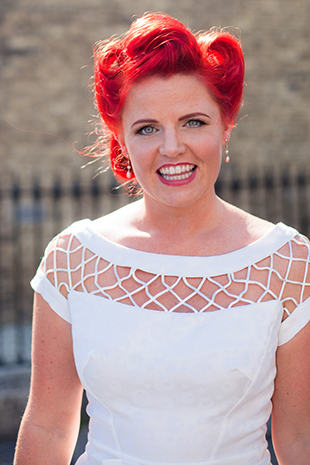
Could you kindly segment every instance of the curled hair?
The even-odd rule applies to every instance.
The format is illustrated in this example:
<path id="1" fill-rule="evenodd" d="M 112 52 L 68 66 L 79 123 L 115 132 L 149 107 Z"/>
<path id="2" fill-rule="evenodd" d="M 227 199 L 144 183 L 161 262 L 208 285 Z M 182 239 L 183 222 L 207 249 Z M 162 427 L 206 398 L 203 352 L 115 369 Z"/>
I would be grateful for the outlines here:
<path id="1" fill-rule="evenodd" d="M 126 180 L 126 163 L 116 138 L 117 130 L 121 117 L 122 109 L 128 92 L 134 83 L 142 78 L 155 75 L 167 77 L 177 74 L 190 74 L 198 76 L 206 85 L 211 94 L 218 104 L 220 109 L 223 121 L 227 124 L 232 124 L 236 121 L 242 102 L 244 83 L 244 60 L 240 42 L 235 36 L 222 29 L 211 29 L 210 31 L 194 34 L 179 21 L 165 14 L 148 13 L 133 22 L 128 32 L 122 37 L 99 42 L 94 46 L 94 82 L 95 104 L 104 125 L 110 136 L 110 159 L 113 172 L 121 180 Z"/>

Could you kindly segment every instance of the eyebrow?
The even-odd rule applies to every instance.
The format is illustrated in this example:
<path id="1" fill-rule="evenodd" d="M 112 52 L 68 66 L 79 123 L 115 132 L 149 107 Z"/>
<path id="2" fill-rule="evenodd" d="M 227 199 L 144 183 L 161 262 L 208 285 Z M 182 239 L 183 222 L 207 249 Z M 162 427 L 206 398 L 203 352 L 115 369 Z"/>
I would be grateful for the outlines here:
<path id="1" fill-rule="evenodd" d="M 183 116 L 178 119 L 180 121 L 184 120 L 185 119 L 191 118 L 199 116 L 203 116 L 208 118 L 211 119 L 210 116 L 204 113 L 200 112 L 195 112 Z M 133 128 L 135 125 L 143 123 L 144 124 L 152 123 L 154 124 L 158 123 L 158 121 L 154 119 L 142 119 L 135 121 L 132 125 Z"/>
<path id="2" fill-rule="evenodd" d="M 143 123 L 145 124 L 150 123 L 154 123 L 154 124 L 158 123 L 158 121 L 153 119 L 142 119 L 135 121 L 132 125 L 131 127 L 133 127 L 138 124 Z"/>
<path id="3" fill-rule="evenodd" d="M 179 118 L 179 121 L 186 119 L 195 117 L 199 116 L 203 116 L 208 118 L 210 119 L 212 118 L 208 115 L 204 113 L 200 112 L 193 112 L 195 113 L 191 113 L 186 115 Z"/>

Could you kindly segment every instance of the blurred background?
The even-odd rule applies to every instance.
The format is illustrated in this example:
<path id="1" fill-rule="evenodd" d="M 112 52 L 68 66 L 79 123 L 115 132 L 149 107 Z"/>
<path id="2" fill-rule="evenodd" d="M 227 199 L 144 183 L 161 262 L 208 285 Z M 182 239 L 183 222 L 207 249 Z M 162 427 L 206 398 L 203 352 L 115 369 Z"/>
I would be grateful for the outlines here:
<path id="1" fill-rule="evenodd" d="M 274 222 L 283 221 L 310 236 L 310 164 L 309 159 L 310 137 L 310 1 L 304 0 L 156 0 L 0 0 L 0 292 L 0 441 L 14 440 L 27 397 L 29 385 L 32 293 L 29 284 L 48 241 L 72 221 L 85 217 L 94 218 L 117 208 L 130 200 L 121 189 L 117 189 L 110 172 L 97 176 L 101 161 L 82 168 L 89 160 L 76 153 L 89 143 L 87 132 L 94 113 L 93 105 L 87 90 L 92 74 L 92 47 L 95 42 L 126 31 L 134 15 L 140 15 L 147 11 L 164 11 L 179 19 L 194 31 L 205 30 L 213 26 L 233 26 L 240 29 L 246 63 L 246 86 L 245 103 L 238 126 L 233 131 L 229 146 L 231 162 L 223 165 L 217 188 L 218 194 L 232 203 Z M 0 449 L 0 463 L 10 463 L 7 458 L 2 458 Z"/>

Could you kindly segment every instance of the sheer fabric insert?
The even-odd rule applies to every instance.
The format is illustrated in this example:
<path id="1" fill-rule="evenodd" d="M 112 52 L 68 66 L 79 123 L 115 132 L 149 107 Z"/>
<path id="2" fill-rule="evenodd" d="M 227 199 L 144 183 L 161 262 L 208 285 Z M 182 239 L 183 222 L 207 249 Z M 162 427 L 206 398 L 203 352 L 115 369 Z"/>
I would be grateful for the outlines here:
<path id="1" fill-rule="evenodd" d="M 97 295 L 106 299 L 137 307 L 153 310 L 176 312 L 199 312 L 212 311 L 276 299 L 282 302 L 284 310 L 284 318 L 292 312 L 296 307 L 310 296 L 309 243 L 305 237 L 297 235 L 274 253 L 257 262 L 235 272 L 217 276 L 195 277 L 161 275 L 109 262 L 94 253 L 81 243 L 72 233 L 71 235 L 56 237 L 48 248 L 41 266 L 48 279 L 65 298 L 71 290 Z"/>

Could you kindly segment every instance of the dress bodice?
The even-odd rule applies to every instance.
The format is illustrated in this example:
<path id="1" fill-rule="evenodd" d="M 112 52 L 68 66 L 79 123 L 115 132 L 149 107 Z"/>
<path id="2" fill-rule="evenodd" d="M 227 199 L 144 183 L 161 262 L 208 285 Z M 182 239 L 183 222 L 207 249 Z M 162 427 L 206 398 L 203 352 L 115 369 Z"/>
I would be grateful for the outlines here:
<path id="1" fill-rule="evenodd" d="M 78 461 L 78 465 L 164 465 L 180 464 L 219 465 L 268 465 L 270 461 L 265 438 L 266 423 L 270 415 L 275 374 L 277 345 L 288 342 L 310 319 L 310 302 L 305 296 L 308 289 L 304 279 L 303 289 L 295 299 L 295 310 L 283 321 L 283 309 L 287 300 L 285 282 L 293 282 L 289 272 L 282 276 L 275 262 L 283 259 L 290 270 L 296 260 L 308 263 L 309 244 L 292 229 L 280 224 L 264 238 L 245 248 L 223 256 L 207 257 L 186 257 L 149 254 L 114 244 L 101 236 L 87 219 L 74 225 L 62 235 L 70 238 L 66 246 L 66 260 L 56 258 L 63 251 L 57 239 L 49 248 L 32 284 L 57 313 L 72 324 L 74 355 L 78 373 L 89 400 L 90 428 L 86 451 Z M 175 304 L 163 309 L 166 294 L 175 293 Z M 274 274 L 284 282 L 276 294 L 272 279 Z M 164 284 L 155 291 L 152 286 L 158 278 Z M 64 276 L 64 262 L 67 266 L 66 282 L 60 282 L 60 276 Z M 254 302 L 252 287 L 261 289 Z M 80 261 L 68 258 L 79 253 Z M 144 296 L 144 304 L 138 305 L 140 296 Z M 220 304 L 228 302 L 225 308 Z"/>

